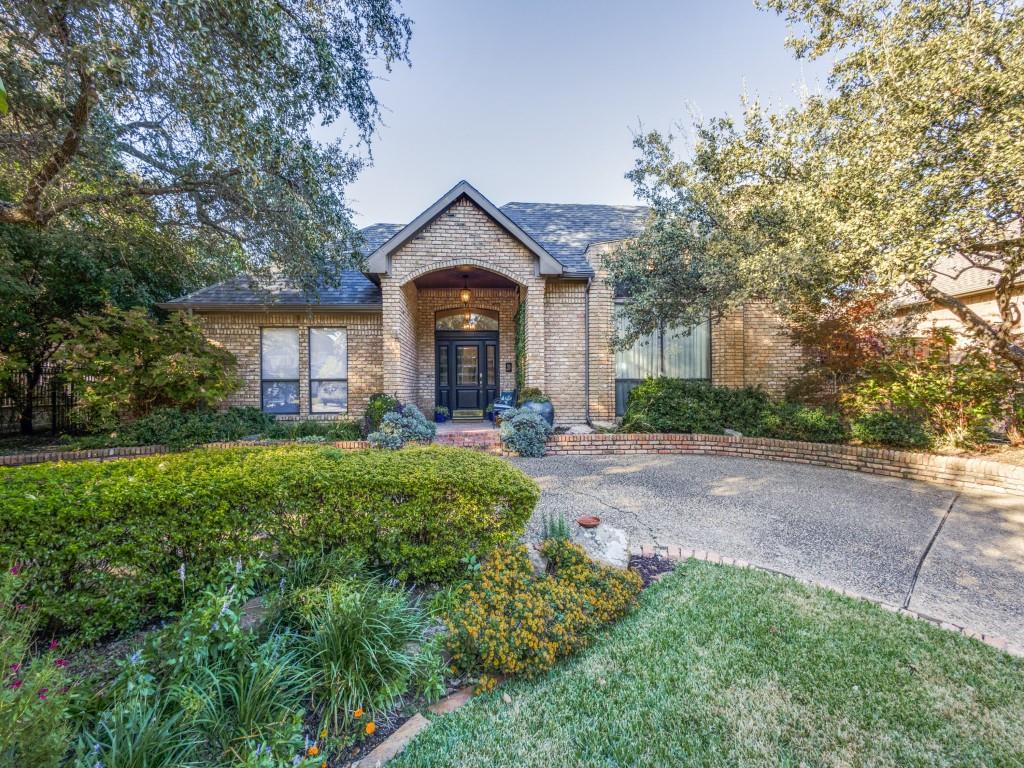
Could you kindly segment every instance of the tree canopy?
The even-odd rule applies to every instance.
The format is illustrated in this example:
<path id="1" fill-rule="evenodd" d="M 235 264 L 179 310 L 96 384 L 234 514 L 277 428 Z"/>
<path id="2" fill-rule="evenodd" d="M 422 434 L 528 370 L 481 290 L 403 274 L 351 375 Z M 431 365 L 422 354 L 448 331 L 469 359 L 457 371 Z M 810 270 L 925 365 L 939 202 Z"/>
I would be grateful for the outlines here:
<path id="1" fill-rule="evenodd" d="M 386 67 L 406 59 L 412 23 L 387 0 L 174 0 L 66 0 L 56 3 L 37 0 L 0 0 L 0 70 L 5 80 L 7 114 L 0 116 L 0 158 L 8 194 L 0 196 L 0 224 L 46 228 L 72 214 L 84 214 L 100 221 L 152 208 L 158 225 L 201 234 L 206 241 L 240 243 L 252 269 L 274 266 L 305 284 L 354 258 L 357 237 L 343 193 L 365 160 L 358 143 L 368 144 L 380 117 L 372 87 L 374 62 Z M 344 119 L 358 145 L 317 143 L 309 133 L 314 119 L 327 124 Z"/>
<path id="2" fill-rule="evenodd" d="M 788 42 L 798 57 L 833 57 L 828 93 L 807 97 L 800 107 L 779 113 L 749 102 L 741 124 L 722 118 L 698 125 L 692 155 L 677 157 L 672 137 L 654 131 L 637 137 L 638 162 L 629 176 L 654 211 L 644 234 L 609 260 L 611 279 L 633 298 L 625 310 L 637 335 L 664 321 L 689 322 L 752 297 L 768 298 L 784 309 L 798 302 L 823 305 L 868 289 L 924 298 L 952 311 L 990 352 L 1024 373 L 1024 349 L 1013 337 L 1021 314 L 1011 299 L 1024 275 L 1024 10 L 1019 3 L 977 0 L 770 0 L 761 5 L 782 14 L 802 32 Z M 956 297 L 948 282 L 970 268 L 991 276 L 1000 318 L 984 319 Z"/>

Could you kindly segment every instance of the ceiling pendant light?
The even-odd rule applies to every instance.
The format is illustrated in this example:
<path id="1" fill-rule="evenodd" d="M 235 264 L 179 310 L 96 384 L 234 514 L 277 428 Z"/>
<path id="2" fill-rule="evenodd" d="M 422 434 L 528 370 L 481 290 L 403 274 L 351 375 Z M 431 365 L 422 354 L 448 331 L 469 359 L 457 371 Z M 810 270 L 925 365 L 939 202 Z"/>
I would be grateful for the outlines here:
<path id="1" fill-rule="evenodd" d="M 470 303 L 472 294 L 468 286 L 468 276 L 464 276 L 464 285 L 460 292 L 460 298 L 462 302 L 467 305 Z"/>

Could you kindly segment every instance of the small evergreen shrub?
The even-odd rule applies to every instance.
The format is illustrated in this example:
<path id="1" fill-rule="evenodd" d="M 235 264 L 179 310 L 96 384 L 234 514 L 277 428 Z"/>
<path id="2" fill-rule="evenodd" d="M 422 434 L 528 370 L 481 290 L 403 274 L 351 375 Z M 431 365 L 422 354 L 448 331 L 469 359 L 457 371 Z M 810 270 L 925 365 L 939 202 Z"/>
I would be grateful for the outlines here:
<path id="1" fill-rule="evenodd" d="M 508 409 L 501 416 L 500 437 L 505 448 L 525 457 L 540 457 L 544 456 L 547 439 L 552 435 L 553 429 L 543 417 L 533 411 L 525 409 Z"/>
<path id="2" fill-rule="evenodd" d="M 847 436 L 843 421 L 839 414 L 821 407 L 813 407 L 787 402 L 776 402 L 768 405 L 762 413 L 760 422 L 751 436 L 756 436 L 798 441 L 828 443 L 839 443 L 845 441 Z"/>
<path id="3" fill-rule="evenodd" d="M 482 557 L 521 533 L 539 497 L 535 482 L 509 463 L 471 450 L 441 447 L 412 448 L 402 451 L 345 451 L 308 445 L 197 450 L 178 454 L 99 463 L 45 464 L 0 469 L 0 562 L 29 562 L 32 574 L 19 591 L 20 602 L 37 605 L 44 630 L 79 632 L 84 643 L 172 613 L 181 608 L 184 596 L 202 590 L 225 559 L 274 555 L 281 559 L 342 547 L 368 562 L 382 564 L 400 578 L 430 583 L 461 574 L 465 557 Z"/>
<path id="4" fill-rule="evenodd" d="M 548 561 L 551 573 L 536 576 L 524 546 L 499 548 L 482 566 L 471 582 L 461 587 L 446 618 L 448 631 L 447 648 L 456 667 L 469 673 L 482 673 L 481 684 L 485 689 L 491 685 L 496 675 L 522 675 L 533 677 L 551 669 L 555 662 L 587 646 L 599 628 L 623 615 L 634 605 L 641 586 L 641 579 L 636 573 L 603 566 L 591 561 L 580 547 L 560 539 L 550 539 L 541 544 L 541 552 Z"/>
<path id="5" fill-rule="evenodd" d="M 907 416 L 885 410 L 865 413 L 855 418 L 851 424 L 852 436 L 866 445 L 871 445 L 913 448 L 924 448 L 930 445 L 930 438 L 920 422 Z"/>
<path id="6" fill-rule="evenodd" d="M 319 437 L 326 441 L 361 440 L 361 432 L 356 422 L 346 419 L 334 420 L 278 421 L 271 415 L 254 408 L 233 407 L 221 412 L 204 410 L 186 411 L 176 408 L 163 408 L 122 425 L 109 434 L 67 438 L 68 447 L 80 448 L 149 445 L 163 445 L 175 451 L 210 443 L 235 441 L 252 438 L 297 440 L 302 438 Z"/>
<path id="7" fill-rule="evenodd" d="M 530 387 L 522 390 L 519 397 L 518 405 L 522 405 L 529 402 L 535 402 L 546 403 L 550 402 L 550 398 L 542 392 L 539 388 L 534 387 Z"/>
<path id="8" fill-rule="evenodd" d="M 621 429 L 628 432 L 666 432 L 720 434 L 727 428 L 736 430 L 746 435 L 758 432 L 763 413 L 772 401 L 763 391 L 751 388 L 734 389 L 712 386 L 708 383 L 662 377 L 648 379 L 636 386 L 630 393 Z"/>
<path id="9" fill-rule="evenodd" d="M 396 397 L 382 393 L 377 393 L 370 396 L 363 420 L 362 433 L 364 437 L 379 430 L 381 422 L 385 414 L 394 411 L 401 411 L 401 406 Z"/>
<path id="10" fill-rule="evenodd" d="M 398 450 L 408 443 L 430 444 L 436 435 L 436 425 L 426 419 L 415 405 L 409 404 L 402 408 L 401 412 L 391 412 L 385 413 L 381 420 L 378 430 L 370 433 L 367 437 L 368 442 L 375 447 L 391 450 Z"/>

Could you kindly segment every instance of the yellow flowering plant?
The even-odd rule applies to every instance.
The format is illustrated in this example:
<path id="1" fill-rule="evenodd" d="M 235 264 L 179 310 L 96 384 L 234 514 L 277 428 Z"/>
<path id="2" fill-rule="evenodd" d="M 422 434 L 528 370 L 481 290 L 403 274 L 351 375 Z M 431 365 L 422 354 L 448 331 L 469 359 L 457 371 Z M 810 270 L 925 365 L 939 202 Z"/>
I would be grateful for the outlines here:
<path id="1" fill-rule="evenodd" d="M 634 605 L 642 584 L 637 574 L 600 565 L 590 560 L 580 547 L 567 541 L 551 539 L 541 544 L 541 552 L 550 564 L 549 573 L 539 576 L 535 574 L 524 546 L 497 548 L 473 579 L 461 588 L 459 596 L 447 614 L 447 649 L 454 665 L 463 671 L 481 673 L 482 688 L 488 689 L 495 675 L 523 675 L 531 677 L 549 670 L 557 661 L 588 645 L 596 629 L 622 616 Z"/>

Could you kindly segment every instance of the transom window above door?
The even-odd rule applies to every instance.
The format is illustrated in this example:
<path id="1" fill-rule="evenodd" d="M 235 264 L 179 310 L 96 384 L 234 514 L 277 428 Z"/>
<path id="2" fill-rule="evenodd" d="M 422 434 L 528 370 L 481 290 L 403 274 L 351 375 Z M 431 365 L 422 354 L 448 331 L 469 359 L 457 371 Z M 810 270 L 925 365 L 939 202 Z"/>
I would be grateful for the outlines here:
<path id="1" fill-rule="evenodd" d="M 435 330 L 442 331 L 499 331 L 499 317 L 498 312 L 490 310 L 461 308 L 455 309 L 438 311 L 435 316 Z"/>

